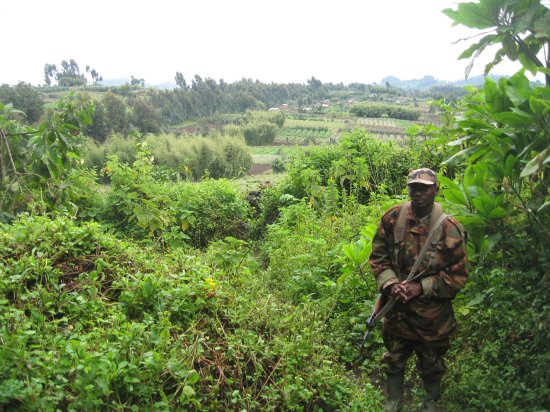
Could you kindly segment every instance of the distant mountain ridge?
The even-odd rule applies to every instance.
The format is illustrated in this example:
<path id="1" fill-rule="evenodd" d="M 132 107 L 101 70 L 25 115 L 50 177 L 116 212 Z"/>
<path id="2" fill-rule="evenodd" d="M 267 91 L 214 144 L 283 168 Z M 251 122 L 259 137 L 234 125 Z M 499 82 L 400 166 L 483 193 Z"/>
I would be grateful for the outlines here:
<path id="1" fill-rule="evenodd" d="M 130 84 L 131 80 L 126 78 L 115 78 L 111 79 L 106 79 L 99 82 L 102 86 L 113 87 L 122 86 L 126 84 Z M 150 84 L 146 82 L 145 87 L 155 88 L 160 89 L 173 89 L 178 86 L 174 83 L 167 82 L 158 84 Z"/>
<path id="2" fill-rule="evenodd" d="M 379 85 L 389 85 L 398 88 L 416 90 L 425 90 L 439 86 L 453 86 L 457 87 L 472 86 L 480 86 L 484 84 L 485 76 L 481 75 L 464 80 L 453 81 L 455 82 L 439 80 L 433 76 L 427 75 L 420 79 L 413 79 L 403 80 L 391 75 L 383 78 Z M 131 83 L 129 79 L 123 78 L 125 79 L 106 79 L 100 82 L 101 85 L 109 87 L 118 86 Z M 166 83 L 154 84 L 145 83 L 146 87 L 161 89 L 173 89 L 178 87 L 175 83 L 165 82 Z M 503 77 L 508 77 L 510 76 L 496 75 L 489 75 L 489 77 L 495 81 Z"/>
<path id="3" fill-rule="evenodd" d="M 427 75 L 420 79 L 402 80 L 394 76 L 388 76 L 383 78 L 380 84 L 383 85 L 388 85 L 399 88 L 418 90 L 426 90 L 432 87 L 441 86 L 454 86 L 458 87 L 471 86 L 480 86 L 484 84 L 486 77 L 481 75 L 462 80 L 452 82 L 439 80 L 430 75 Z M 496 75 L 489 75 L 488 77 L 496 81 L 497 80 L 503 77 L 508 77 L 510 76 Z"/>

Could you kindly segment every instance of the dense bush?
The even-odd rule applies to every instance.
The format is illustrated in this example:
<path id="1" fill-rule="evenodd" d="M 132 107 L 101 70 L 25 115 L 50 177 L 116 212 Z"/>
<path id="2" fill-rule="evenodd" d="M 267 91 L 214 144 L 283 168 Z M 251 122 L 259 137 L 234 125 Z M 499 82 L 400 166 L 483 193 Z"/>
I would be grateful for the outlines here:
<path id="1" fill-rule="evenodd" d="M 206 175 L 215 178 L 225 178 L 238 177 L 243 175 L 249 170 L 252 165 L 252 158 L 248 149 L 241 139 L 228 137 L 216 137 L 211 139 L 197 138 L 190 139 L 185 142 L 189 145 L 186 154 L 187 164 L 194 179 L 199 179 Z"/>
<path id="2" fill-rule="evenodd" d="M 275 124 L 268 122 L 253 122 L 243 126 L 243 135 L 247 145 L 254 146 L 271 145 L 276 137 L 277 131 L 277 127 Z"/>
<path id="3" fill-rule="evenodd" d="M 131 125 L 142 133 L 159 133 L 161 130 L 162 122 L 162 118 L 156 109 L 149 100 L 141 97 L 137 97 L 132 99 L 131 100 L 131 108 L 130 119 Z"/>
<path id="4" fill-rule="evenodd" d="M 139 139 L 135 136 L 130 136 L 126 137 L 120 134 L 112 134 L 102 143 L 98 143 L 91 139 L 86 139 L 83 146 L 82 155 L 84 161 L 84 165 L 91 168 L 95 167 L 98 171 L 104 168 L 108 157 L 115 154 L 122 163 L 131 163 L 135 160 L 135 156 Z"/>
<path id="5" fill-rule="evenodd" d="M 461 328 L 459 338 L 455 344 L 451 357 L 446 393 L 448 410 L 457 411 L 500 410 L 504 411 L 525 410 L 550 410 L 550 395 L 548 391 L 548 384 L 550 377 L 548 343 L 550 314 L 550 290 L 547 279 L 540 279 L 536 271 L 500 268 L 492 262 L 490 266 L 480 265 L 474 269 L 458 309 Z"/>
<path id="6" fill-rule="evenodd" d="M 233 182 L 221 179 L 217 180 L 210 179 L 197 183 L 181 183 L 174 187 L 175 207 L 179 214 L 178 222 L 181 227 L 190 226 L 186 231 L 192 244 L 196 246 L 205 247 L 211 242 L 217 239 L 221 239 L 227 236 L 240 237 L 248 237 L 250 206 L 244 199 L 243 194 Z"/>
<path id="7" fill-rule="evenodd" d="M 366 131 L 360 128 L 344 133 L 340 139 L 337 147 L 331 147 L 312 148 L 296 154 L 286 166 L 288 173 L 287 183 L 290 191 L 294 196 L 300 197 L 309 196 L 313 198 L 320 198 L 329 184 L 333 182 L 344 192 L 349 196 L 354 196 L 363 199 L 367 198 L 373 193 L 384 193 L 396 195 L 401 193 L 406 184 L 406 177 L 410 170 L 421 166 L 418 153 L 397 145 L 394 141 L 383 141 L 370 137 Z"/>
<path id="8" fill-rule="evenodd" d="M 378 103 L 358 103 L 351 107 L 349 112 L 359 117 L 378 118 L 383 117 L 387 117 L 395 119 L 408 120 L 413 121 L 418 120 L 421 114 L 420 110 L 412 108 L 407 106 Z"/>
<path id="9" fill-rule="evenodd" d="M 25 114 L 26 121 L 30 124 L 36 124 L 40 119 L 44 112 L 44 100 L 42 95 L 38 91 L 38 90 L 30 85 L 23 82 L 20 82 L 13 87 L 3 83 L 0 87 L 0 103 L 13 105 L 14 108 L 21 111 Z"/>
<path id="10" fill-rule="evenodd" d="M 3 343 L 0 349 L 0 407 L 9 410 L 91 410 L 104 409 L 159 410 L 333 410 L 378 410 L 381 397 L 371 385 L 349 379 L 323 335 L 323 322 L 316 304 L 296 305 L 272 295 L 257 275 L 258 265 L 253 258 L 248 243 L 234 239 L 212 244 L 205 256 L 179 250 L 163 257 L 106 234 L 94 223 L 79 225 L 68 219 L 24 216 L 12 225 L 0 226 L 0 337 Z"/>
<path id="11" fill-rule="evenodd" d="M 72 203 L 75 199 L 72 189 L 66 182 L 66 176 L 81 166 L 80 150 L 82 141 L 79 131 L 81 126 L 90 125 L 93 108 L 88 102 L 84 102 L 71 95 L 65 100 L 60 100 L 56 106 L 50 110 L 49 118 L 43 121 L 36 127 L 23 125 L 20 121 L 20 113 L 11 106 L 0 103 L 0 221 L 10 221 L 18 212 L 30 210 L 39 204 L 39 212 L 57 210 L 75 212 Z"/>
<path id="12" fill-rule="evenodd" d="M 144 140 L 150 149 L 155 164 L 160 169 L 160 173 L 164 178 L 174 180 L 199 180 L 203 177 L 222 178 L 230 178 L 240 176 L 248 171 L 252 164 L 252 158 L 248 149 L 241 138 L 235 137 L 218 136 L 206 138 L 200 137 L 176 137 L 172 135 L 162 134 L 160 135 L 147 135 Z M 135 154 L 139 147 L 139 140 L 132 136 L 126 137 L 116 134 L 111 136 L 102 144 L 98 144 L 90 140 L 86 141 L 83 152 L 85 163 L 88 167 L 95 167 L 99 170 L 103 168 L 109 156 L 116 155 L 122 163 L 132 163 L 135 158 Z"/>
<path id="13" fill-rule="evenodd" d="M 105 169 L 111 181 L 111 187 L 107 195 L 101 219 L 120 233 L 150 243 L 157 243 L 162 246 L 168 245 L 175 246 L 190 242 L 195 246 L 205 247 L 209 241 L 229 235 L 237 237 L 246 235 L 249 206 L 235 185 L 225 180 L 206 180 L 200 183 L 180 182 L 176 184 L 160 181 L 155 178 L 155 170 L 150 152 L 145 143 L 132 166 L 123 164 L 114 156 L 110 158 Z"/>

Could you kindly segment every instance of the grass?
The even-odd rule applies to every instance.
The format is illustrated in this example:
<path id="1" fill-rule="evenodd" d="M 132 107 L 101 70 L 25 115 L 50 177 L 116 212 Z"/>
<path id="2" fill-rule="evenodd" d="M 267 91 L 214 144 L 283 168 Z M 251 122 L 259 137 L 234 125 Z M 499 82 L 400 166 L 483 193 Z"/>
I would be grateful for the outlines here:
<path id="1" fill-rule="evenodd" d="M 183 128 L 197 124 L 197 121 L 192 120 L 188 120 L 173 126 L 172 127 L 177 129 L 182 128 Z"/>
<path id="2" fill-rule="evenodd" d="M 247 175 L 240 178 L 234 180 L 238 187 L 246 193 L 247 193 L 253 190 L 258 190 L 261 184 L 267 181 L 271 184 L 275 186 L 284 179 L 288 175 L 285 173 L 275 173 L 270 171 L 257 175 Z"/>
<path id="3" fill-rule="evenodd" d="M 302 147 L 298 146 L 250 146 L 249 148 L 251 153 L 253 156 L 258 155 L 275 155 L 279 156 L 286 155 L 288 156 L 297 152 L 303 150 Z"/>
<path id="4" fill-rule="evenodd" d="M 275 158 L 279 157 L 278 155 L 274 154 L 260 154 L 254 155 L 253 153 L 252 158 L 253 164 L 271 164 Z"/>
<path id="5" fill-rule="evenodd" d="M 296 128 L 300 129 L 309 128 L 327 128 L 329 131 L 334 132 L 340 129 L 343 129 L 347 127 L 347 122 L 335 120 L 329 120 L 321 119 L 317 120 L 307 119 L 309 120 L 292 119 L 286 118 L 284 125 L 285 128 Z"/>

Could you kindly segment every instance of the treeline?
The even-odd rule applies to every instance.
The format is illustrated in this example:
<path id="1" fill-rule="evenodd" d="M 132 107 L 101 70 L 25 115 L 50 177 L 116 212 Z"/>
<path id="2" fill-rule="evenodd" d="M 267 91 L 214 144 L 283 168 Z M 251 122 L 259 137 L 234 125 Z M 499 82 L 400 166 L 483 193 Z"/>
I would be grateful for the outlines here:
<path id="1" fill-rule="evenodd" d="M 397 119 L 414 121 L 419 119 L 421 114 L 420 110 L 401 105 L 377 103 L 358 103 L 350 108 L 350 113 L 351 113 L 359 117 L 375 118 L 386 117 Z"/>
<path id="2" fill-rule="evenodd" d="M 0 103 L 14 105 L 12 106 L 24 113 L 29 123 L 34 123 L 38 122 L 44 113 L 44 103 L 42 94 L 40 93 L 38 89 L 24 82 L 21 82 L 13 87 L 3 83 L 0 87 Z"/>
<path id="3" fill-rule="evenodd" d="M 279 106 L 287 102 L 294 102 L 300 107 L 311 105 L 316 101 L 326 98 L 331 90 L 340 86 L 331 85 L 315 87 L 301 84 L 266 84 L 246 79 L 230 84 L 209 79 L 202 80 L 199 76 L 195 76 L 191 86 L 170 90 L 143 89 L 137 87 L 125 86 L 108 90 L 101 102 L 95 102 L 96 111 L 93 117 L 93 125 L 84 131 L 98 141 L 103 141 L 109 134 L 114 132 L 126 135 L 135 129 L 143 133 L 157 133 L 171 131 L 176 126 L 186 121 L 207 118 L 220 113 L 243 113 L 250 110 L 256 111 Z M 262 125 L 249 126 L 244 136 L 248 144 L 269 144 L 274 140 L 276 129 L 264 122 Z M 368 86 L 367 88 L 379 89 L 379 86 Z"/>
<path id="4" fill-rule="evenodd" d="M 294 83 L 285 84 L 267 83 L 245 78 L 232 83 L 202 77 L 195 75 L 189 86 L 183 77 L 177 78 L 179 87 L 172 90 L 162 90 L 144 87 L 144 80 L 132 77 L 132 82 L 121 86 L 107 88 L 101 85 L 68 87 L 65 83 L 42 87 L 38 87 L 22 82 L 15 86 L 5 84 L 0 87 L 0 103 L 10 104 L 25 113 L 28 123 L 35 124 L 49 113 L 44 108 L 45 98 L 54 99 L 61 97 L 69 90 L 77 90 L 89 99 L 93 97 L 95 108 L 93 123 L 85 129 L 86 134 L 99 141 L 105 140 L 110 133 L 118 133 L 126 135 L 132 132 L 151 133 L 167 132 L 183 122 L 208 117 L 220 113 L 243 113 L 248 110 L 262 110 L 288 103 L 304 108 L 326 99 L 340 100 L 349 98 L 374 100 L 380 102 L 392 102 L 401 97 L 410 96 L 421 96 L 418 92 L 409 91 L 372 84 L 353 83 L 349 85 L 326 83 L 312 77 L 306 84 Z"/>

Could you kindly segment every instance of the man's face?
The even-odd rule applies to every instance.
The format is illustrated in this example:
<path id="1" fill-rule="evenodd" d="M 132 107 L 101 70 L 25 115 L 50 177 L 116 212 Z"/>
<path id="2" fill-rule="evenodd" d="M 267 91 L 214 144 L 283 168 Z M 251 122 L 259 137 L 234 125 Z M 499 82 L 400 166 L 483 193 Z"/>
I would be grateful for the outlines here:
<path id="1" fill-rule="evenodd" d="M 413 183 L 408 185 L 408 189 L 412 204 L 416 208 L 422 208 L 430 206 L 434 204 L 435 197 L 438 192 L 438 188 L 436 184 L 429 185 L 418 183 Z"/>

